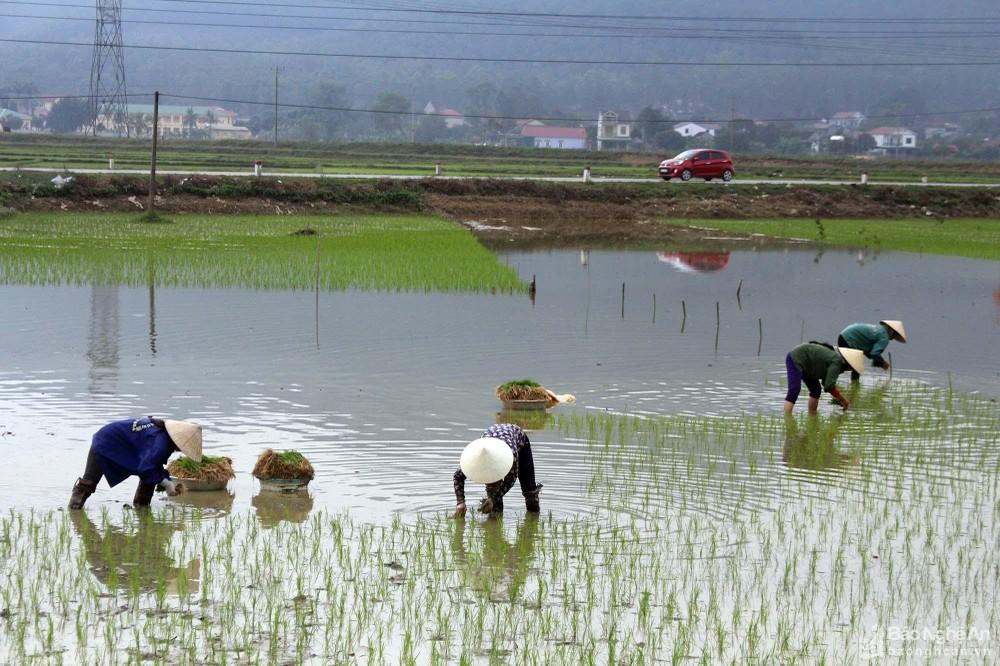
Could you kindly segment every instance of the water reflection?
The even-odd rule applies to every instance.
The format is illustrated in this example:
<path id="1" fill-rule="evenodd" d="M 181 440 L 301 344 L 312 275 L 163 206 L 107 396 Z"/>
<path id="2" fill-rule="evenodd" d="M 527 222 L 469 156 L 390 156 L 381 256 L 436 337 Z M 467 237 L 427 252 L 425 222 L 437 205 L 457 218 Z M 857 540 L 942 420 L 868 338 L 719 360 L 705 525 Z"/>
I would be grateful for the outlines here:
<path id="1" fill-rule="evenodd" d="M 664 251 L 656 253 L 659 261 L 666 263 L 681 272 L 690 273 L 701 273 L 722 271 L 729 264 L 730 251 L 670 252 Z"/>
<path id="2" fill-rule="evenodd" d="M 806 417 L 805 425 L 801 426 L 794 417 L 787 417 L 785 425 L 785 440 L 782 452 L 782 459 L 788 468 L 804 472 L 838 471 L 849 465 L 857 464 L 859 458 L 838 450 L 837 443 L 840 430 L 844 423 L 844 415 L 837 415 L 827 418 L 812 416 Z"/>
<path id="3" fill-rule="evenodd" d="M 525 430 L 542 430 L 546 428 L 551 421 L 552 417 L 547 410 L 526 410 L 504 409 L 496 413 L 496 418 L 495 423 L 499 424 L 508 423 L 515 424 Z"/>
<path id="4" fill-rule="evenodd" d="M 184 529 L 187 522 L 182 514 L 163 513 L 155 514 L 147 509 L 134 513 L 134 522 L 120 526 L 105 522 L 103 530 L 99 529 L 84 511 L 71 511 L 70 517 L 83 548 L 91 572 L 109 590 L 138 591 L 170 595 L 184 595 L 197 593 L 200 580 L 200 559 L 192 559 L 184 566 L 175 566 L 169 552 L 174 533 Z"/>
<path id="5" fill-rule="evenodd" d="M 293 493 L 278 493 L 262 491 L 251 499 L 251 503 L 256 511 L 258 520 L 263 528 L 267 529 L 275 527 L 284 520 L 293 523 L 303 523 L 313 509 L 314 499 L 305 491 Z"/>
<path id="6" fill-rule="evenodd" d="M 463 516 L 456 517 L 450 544 L 457 568 L 466 587 L 488 600 L 496 602 L 512 602 L 518 599 L 522 591 L 533 561 L 538 530 L 539 518 L 534 514 L 526 514 L 518 528 L 514 544 L 507 541 L 502 517 L 492 517 L 482 522 L 467 520 Z M 469 524 L 474 532 L 467 537 L 466 530 Z"/>
<path id="7" fill-rule="evenodd" d="M 203 511 L 203 515 L 222 515 L 232 511 L 235 496 L 227 490 L 219 490 L 217 491 L 188 491 L 175 497 L 168 497 L 167 501 L 178 505 L 192 507 Z"/>
<path id="8" fill-rule="evenodd" d="M 119 299 L 117 287 L 99 286 L 95 285 L 92 289 L 87 355 L 90 365 L 90 393 L 115 393 L 118 375 L 119 357 Z"/>

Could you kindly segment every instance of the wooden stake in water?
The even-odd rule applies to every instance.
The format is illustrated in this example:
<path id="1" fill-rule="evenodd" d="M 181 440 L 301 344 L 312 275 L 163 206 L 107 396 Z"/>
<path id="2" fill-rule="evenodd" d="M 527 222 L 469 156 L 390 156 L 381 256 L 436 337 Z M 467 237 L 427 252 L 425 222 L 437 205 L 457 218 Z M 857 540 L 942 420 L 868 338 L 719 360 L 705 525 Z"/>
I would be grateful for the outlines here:
<path id="1" fill-rule="evenodd" d="M 742 278 L 739 282 L 738 287 L 736 292 L 736 296 L 738 304 L 739 309 L 742 310 L 741 297 L 741 292 L 743 281 Z"/>
<path id="2" fill-rule="evenodd" d="M 625 295 L 626 283 L 624 282 L 622 283 L 621 306 L 621 318 L 624 319 L 624 313 Z"/>
<path id="3" fill-rule="evenodd" d="M 652 323 L 655 324 L 656 314 L 656 295 L 654 292 L 652 295 Z"/>
<path id="4" fill-rule="evenodd" d="M 762 348 L 762 318 L 758 318 L 758 327 L 759 337 L 758 344 L 757 355 L 760 356 Z"/>
<path id="5" fill-rule="evenodd" d="M 716 323 L 715 346 L 715 351 L 717 351 L 718 347 L 720 327 L 720 304 L 718 300 L 716 303 Z"/>
<path id="6" fill-rule="evenodd" d="M 682 318 L 681 333 L 683 334 L 685 329 L 686 319 L 686 304 L 684 300 L 682 300 Z"/>

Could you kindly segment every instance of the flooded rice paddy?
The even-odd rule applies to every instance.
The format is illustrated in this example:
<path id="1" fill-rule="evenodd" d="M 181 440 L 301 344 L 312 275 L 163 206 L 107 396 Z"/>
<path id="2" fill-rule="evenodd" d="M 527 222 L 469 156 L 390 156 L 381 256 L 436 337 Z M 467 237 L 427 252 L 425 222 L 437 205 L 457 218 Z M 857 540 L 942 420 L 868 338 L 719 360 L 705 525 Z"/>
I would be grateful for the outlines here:
<path id="1" fill-rule="evenodd" d="M 0 653 L 6 661 L 83 663 L 793 663 L 885 661 L 994 663 L 998 654 L 1000 415 L 995 401 L 1000 383 L 1000 269 L 992 262 L 890 253 L 877 256 L 791 251 L 702 252 L 551 251 L 500 255 L 525 281 L 536 278 L 536 295 L 169 288 L 157 286 L 0 286 L 6 328 L 0 340 L 0 442 L 15 477 L 0 485 Z M 128 509 L 133 484 L 100 489 L 81 514 L 59 511 L 82 468 L 91 433 L 108 420 L 146 413 L 189 418 L 205 425 L 207 451 L 232 457 L 238 474 L 227 493 L 157 497 L 148 515 Z M 495 384 L 528 375 L 578 400 L 529 423 L 544 513 L 527 516 L 514 489 L 503 520 L 454 519 L 450 478 L 462 446 L 491 423 L 510 419 L 492 395 Z M 873 371 L 851 392 L 848 414 L 823 401 L 819 418 L 782 419 L 785 352 L 803 339 L 831 340 L 848 322 L 904 319 L 911 342 L 892 345 L 893 375 Z M 248 470 L 265 447 L 299 449 L 317 469 L 309 496 L 282 499 L 260 493 Z"/>

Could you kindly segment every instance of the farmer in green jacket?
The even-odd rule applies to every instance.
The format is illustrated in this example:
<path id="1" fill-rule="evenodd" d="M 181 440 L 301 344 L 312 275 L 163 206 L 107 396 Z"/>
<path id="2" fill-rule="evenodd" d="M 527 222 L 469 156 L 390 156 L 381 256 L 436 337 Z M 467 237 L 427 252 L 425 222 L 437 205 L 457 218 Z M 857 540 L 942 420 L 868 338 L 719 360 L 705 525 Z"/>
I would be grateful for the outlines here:
<path id="1" fill-rule="evenodd" d="M 905 330 L 901 321 L 895 320 L 883 320 L 876 325 L 864 323 L 855 323 L 845 328 L 838 337 L 839 346 L 861 350 L 866 357 L 872 359 L 874 366 L 888 371 L 890 364 L 881 356 L 891 339 L 906 343 Z M 860 374 L 852 371 L 851 380 L 855 382 L 859 380 Z"/>
<path id="2" fill-rule="evenodd" d="M 804 381 L 809 390 L 808 413 L 813 414 L 817 412 L 821 388 L 830 393 L 843 409 L 847 410 L 849 404 L 836 387 L 837 378 L 842 372 L 851 369 L 861 374 L 863 368 L 863 353 L 859 350 L 842 347 L 834 347 L 828 344 L 812 341 L 795 346 L 786 356 L 788 387 L 784 405 L 785 414 L 791 413 Z"/>

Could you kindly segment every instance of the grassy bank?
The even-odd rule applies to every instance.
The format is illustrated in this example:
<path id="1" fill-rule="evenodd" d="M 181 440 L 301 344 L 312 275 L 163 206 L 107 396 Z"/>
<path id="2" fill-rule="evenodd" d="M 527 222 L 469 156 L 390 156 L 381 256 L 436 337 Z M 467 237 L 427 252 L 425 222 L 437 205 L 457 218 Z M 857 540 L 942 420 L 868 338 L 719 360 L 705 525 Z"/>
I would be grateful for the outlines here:
<path id="1" fill-rule="evenodd" d="M 787 239 L 803 239 L 820 245 L 863 248 L 870 250 L 888 250 L 959 256 L 981 259 L 1000 260 L 1000 219 L 955 219 L 939 220 L 925 219 L 848 219 L 826 220 L 785 219 L 777 220 L 711 220 L 685 221 L 684 226 L 714 229 L 727 233 L 754 234 Z"/>
<path id="2" fill-rule="evenodd" d="M 0 220 L 0 284 L 108 284 L 285 289 L 455 291 L 513 292 L 524 289 L 515 272 L 499 263 L 467 230 L 440 218 L 410 215 L 234 216 L 172 215 L 166 223 L 143 223 L 135 215 L 100 213 L 26 213 Z"/>
<path id="3" fill-rule="evenodd" d="M 595 176 L 656 178 L 655 168 L 662 159 L 673 155 L 659 152 L 630 153 L 480 146 L 367 143 L 326 143 L 286 142 L 276 145 L 264 141 L 228 142 L 165 140 L 158 145 L 159 169 L 168 170 L 252 171 L 253 160 L 262 160 L 268 173 L 292 172 L 433 175 L 436 161 L 441 161 L 446 174 L 473 176 L 579 176 L 584 165 L 591 165 Z M 744 178 L 765 178 L 769 177 L 856 180 L 863 171 L 873 180 L 917 182 L 925 175 L 932 182 L 1000 182 L 1000 165 L 995 163 L 936 160 L 860 159 L 853 157 L 809 157 L 736 155 L 738 176 Z M 6 135 L 0 138 L 0 166 L 67 168 L 107 168 L 109 156 L 114 156 L 117 169 L 147 169 L 149 165 L 149 141 L 90 137 L 31 135 Z"/>

